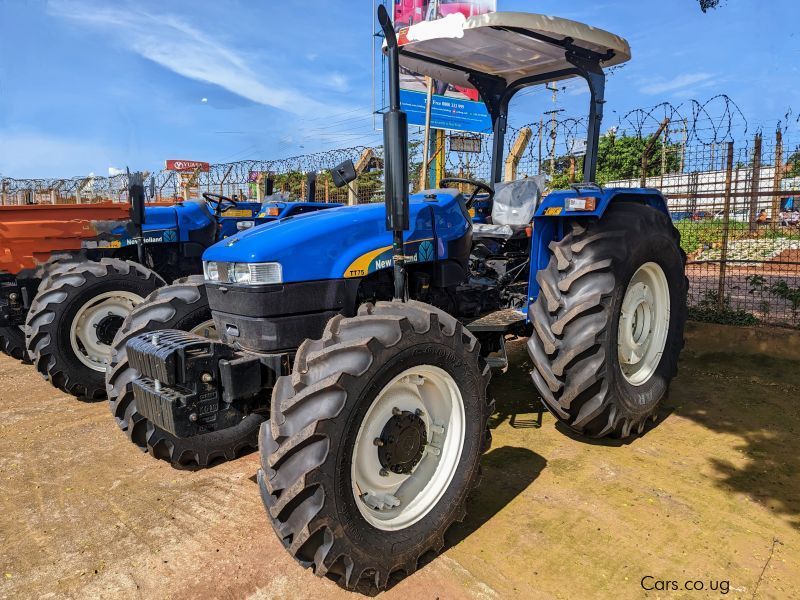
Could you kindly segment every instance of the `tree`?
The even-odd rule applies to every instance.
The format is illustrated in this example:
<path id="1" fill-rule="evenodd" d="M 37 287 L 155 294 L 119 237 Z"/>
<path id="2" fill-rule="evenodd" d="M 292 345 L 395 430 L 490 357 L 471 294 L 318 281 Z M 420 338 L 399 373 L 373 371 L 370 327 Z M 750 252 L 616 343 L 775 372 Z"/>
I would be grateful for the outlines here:
<path id="1" fill-rule="evenodd" d="M 792 155 L 790 155 L 786 162 L 785 168 L 783 172 L 783 178 L 787 179 L 790 178 L 800 177 L 800 150 L 796 150 Z"/>
<path id="2" fill-rule="evenodd" d="M 612 181 L 639 178 L 641 173 L 642 156 L 649 142 L 649 138 L 636 136 L 625 135 L 617 136 L 615 131 L 611 130 L 601 136 L 598 148 L 598 183 L 605 183 Z M 660 137 L 653 144 L 647 170 L 647 176 L 654 176 L 662 173 L 662 151 L 664 143 Z M 666 155 L 665 173 L 674 173 L 680 171 L 680 144 L 666 144 Z"/>
<path id="3" fill-rule="evenodd" d="M 702 12 L 706 13 L 710 9 L 716 9 L 719 5 L 721 0 L 699 0 L 700 7 Z"/>

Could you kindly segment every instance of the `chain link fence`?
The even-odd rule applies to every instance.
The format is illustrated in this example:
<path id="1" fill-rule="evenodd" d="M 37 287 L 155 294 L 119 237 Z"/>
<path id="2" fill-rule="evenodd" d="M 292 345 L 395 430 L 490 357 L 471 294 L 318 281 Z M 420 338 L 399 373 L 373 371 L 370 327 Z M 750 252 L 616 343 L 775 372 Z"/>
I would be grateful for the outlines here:
<path id="1" fill-rule="evenodd" d="M 666 103 L 605 119 L 613 125 L 603 134 L 599 148 L 598 183 L 608 187 L 654 187 L 663 191 L 687 256 L 691 311 L 693 318 L 733 324 L 767 324 L 800 327 L 800 119 L 790 111 L 778 126 L 752 126 L 732 100 L 721 94 L 704 102 L 691 101 L 678 105 Z M 271 161 L 249 160 L 211 166 L 208 172 L 180 173 L 165 170 L 151 175 L 157 201 L 172 202 L 208 191 L 242 199 L 262 199 L 267 176 L 274 179 L 275 189 L 303 199 L 307 196 L 306 172 L 317 171 L 316 201 L 350 203 L 380 201 L 383 197 L 383 148 L 354 147 Z M 534 121 L 510 125 L 506 140 L 505 179 L 546 174 L 552 188 L 562 188 L 581 179 L 586 130 L 585 118 L 564 117 L 553 110 Z M 123 176 L 62 179 L 26 179 L 0 178 L 0 203 L 5 204 L 127 201 L 127 178 Z M 440 165 L 439 175 L 490 179 L 492 136 L 456 134 L 436 142 L 430 156 L 431 163 Z M 336 189 L 327 171 L 347 159 L 355 162 L 359 176 L 350 188 Z M 410 145 L 411 181 L 416 189 L 421 178 L 423 147 L 421 132 L 412 132 Z"/>

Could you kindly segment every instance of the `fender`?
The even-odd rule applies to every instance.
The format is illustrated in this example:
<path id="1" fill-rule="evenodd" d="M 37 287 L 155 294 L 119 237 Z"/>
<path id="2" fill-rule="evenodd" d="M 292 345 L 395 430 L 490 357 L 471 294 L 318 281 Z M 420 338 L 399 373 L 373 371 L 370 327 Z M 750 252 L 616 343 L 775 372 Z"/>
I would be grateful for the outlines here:
<path id="1" fill-rule="evenodd" d="M 575 189 L 554 191 L 543 199 L 534 216 L 534 225 L 531 243 L 531 264 L 529 282 L 529 306 L 537 299 L 540 288 L 535 276 L 537 272 L 547 267 L 551 255 L 549 246 L 552 241 L 562 239 L 565 234 L 565 229 L 569 221 L 576 218 L 601 218 L 612 202 L 640 202 L 669 215 L 666 199 L 659 190 L 651 188 L 601 188 L 592 186 Z M 595 206 L 593 210 L 568 210 L 571 200 L 577 198 L 594 199 Z"/>

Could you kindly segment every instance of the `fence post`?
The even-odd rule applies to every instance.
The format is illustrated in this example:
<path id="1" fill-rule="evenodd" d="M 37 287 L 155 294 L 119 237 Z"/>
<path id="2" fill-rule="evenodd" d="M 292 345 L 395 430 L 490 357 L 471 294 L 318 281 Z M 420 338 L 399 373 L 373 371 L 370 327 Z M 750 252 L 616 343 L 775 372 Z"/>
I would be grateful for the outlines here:
<path id="1" fill-rule="evenodd" d="M 762 153 L 762 135 L 759 131 L 755 136 L 754 147 L 754 153 L 752 161 L 751 187 L 749 228 L 751 232 L 755 232 L 757 229 L 758 205 L 758 196 L 760 184 L 760 176 Z"/>
<path id="2" fill-rule="evenodd" d="M 727 151 L 727 160 L 725 178 L 725 190 L 722 223 L 723 228 L 723 232 L 717 297 L 718 307 L 720 311 L 724 309 L 725 290 L 729 236 L 729 229 L 732 189 L 732 178 L 734 155 L 734 143 L 729 141 Z"/>
<path id="3" fill-rule="evenodd" d="M 779 126 L 776 130 L 774 171 L 774 176 L 772 204 L 771 218 L 773 230 L 779 225 L 780 196 L 782 176 L 783 174 L 783 159 L 782 132 Z"/>
<path id="4" fill-rule="evenodd" d="M 510 151 L 505 163 L 505 169 L 504 180 L 508 182 L 516 180 L 518 166 L 521 160 L 522 156 L 531 140 L 532 135 L 532 131 L 528 126 L 521 130 Z"/>
<path id="5" fill-rule="evenodd" d="M 0 206 L 5 206 L 7 202 L 7 181 L 4 179 L 0 179 Z"/>

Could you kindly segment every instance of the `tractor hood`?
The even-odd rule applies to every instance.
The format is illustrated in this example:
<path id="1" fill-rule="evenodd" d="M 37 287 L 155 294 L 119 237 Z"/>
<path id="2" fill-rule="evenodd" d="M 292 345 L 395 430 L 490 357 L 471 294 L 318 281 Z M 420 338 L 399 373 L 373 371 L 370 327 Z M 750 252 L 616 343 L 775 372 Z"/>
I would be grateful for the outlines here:
<path id="1" fill-rule="evenodd" d="M 330 209 L 268 223 L 236 235 L 209 248 L 203 256 L 204 261 L 231 263 L 250 263 L 277 262 L 282 265 L 284 283 L 362 277 L 372 272 L 391 266 L 392 234 L 386 230 L 384 203 Z M 448 258 L 449 243 L 460 239 L 470 231 L 471 223 L 461 195 L 457 190 L 431 190 L 412 196 L 410 203 L 410 230 L 405 234 L 407 254 L 420 261 Z"/>

